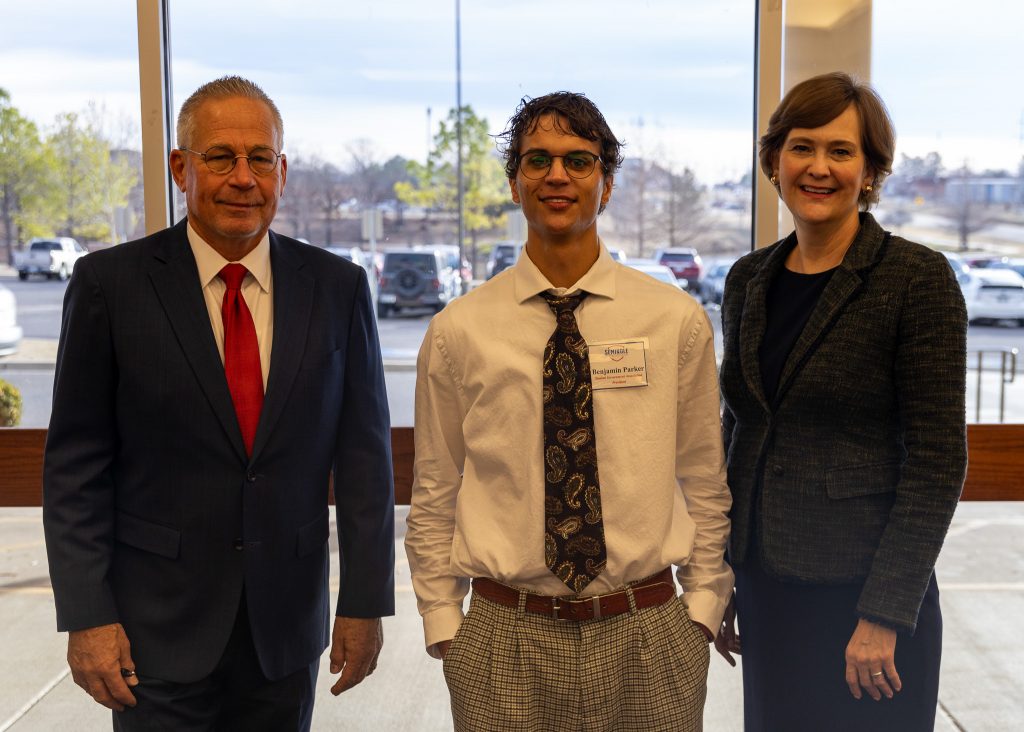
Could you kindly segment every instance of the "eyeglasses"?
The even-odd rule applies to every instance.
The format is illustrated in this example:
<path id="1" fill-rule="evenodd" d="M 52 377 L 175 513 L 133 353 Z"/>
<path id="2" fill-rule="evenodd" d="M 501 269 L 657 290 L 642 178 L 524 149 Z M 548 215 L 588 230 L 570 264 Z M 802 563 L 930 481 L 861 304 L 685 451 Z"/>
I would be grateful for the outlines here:
<path id="1" fill-rule="evenodd" d="M 526 178 L 535 180 L 544 178 L 548 174 L 555 159 L 561 157 L 564 170 L 571 177 L 577 179 L 586 178 L 592 174 L 600 157 L 588 151 L 575 151 L 562 155 L 551 155 L 545 152 L 533 151 L 520 156 L 519 169 Z"/>
<path id="2" fill-rule="evenodd" d="M 257 147 L 252 149 L 248 155 L 237 154 L 230 148 L 222 146 L 215 146 L 202 153 L 186 148 L 179 148 L 180 150 L 194 154 L 202 158 L 211 172 L 218 174 L 228 174 L 234 169 L 239 159 L 246 159 L 250 169 L 256 175 L 269 175 L 276 170 L 281 155 L 268 147 Z"/>

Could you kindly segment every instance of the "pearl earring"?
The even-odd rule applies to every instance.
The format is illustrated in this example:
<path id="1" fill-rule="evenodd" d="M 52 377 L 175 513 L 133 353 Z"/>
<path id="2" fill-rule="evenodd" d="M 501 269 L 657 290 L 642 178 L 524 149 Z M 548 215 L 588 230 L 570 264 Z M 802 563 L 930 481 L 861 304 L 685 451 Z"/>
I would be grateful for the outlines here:
<path id="1" fill-rule="evenodd" d="M 770 181 L 774 187 L 778 185 L 778 177 L 775 173 L 770 176 Z"/>

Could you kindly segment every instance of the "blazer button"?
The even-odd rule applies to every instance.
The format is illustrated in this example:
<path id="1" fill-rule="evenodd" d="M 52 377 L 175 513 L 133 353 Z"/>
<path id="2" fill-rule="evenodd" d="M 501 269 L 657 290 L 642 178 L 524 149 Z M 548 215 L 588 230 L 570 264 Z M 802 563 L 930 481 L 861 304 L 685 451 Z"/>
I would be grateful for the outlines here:
<path id="1" fill-rule="evenodd" d="M 785 473 L 783 466 L 779 465 L 780 464 L 776 464 L 772 467 L 772 471 L 775 476 L 781 476 Z"/>
<path id="2" fill-rule="evenodd" d="M 242 551 L 244 547 L 244 542 L 242 538 L 235 538 L 233 544 L 234 549 L 238 551 Z"/>
<path id="3" fill-rule="evenodd" d="M 257 476 L 255 472 L 251 470 L 249 470 L 246 475 L 247 482 L 252 483 L 256 482 Z"/>

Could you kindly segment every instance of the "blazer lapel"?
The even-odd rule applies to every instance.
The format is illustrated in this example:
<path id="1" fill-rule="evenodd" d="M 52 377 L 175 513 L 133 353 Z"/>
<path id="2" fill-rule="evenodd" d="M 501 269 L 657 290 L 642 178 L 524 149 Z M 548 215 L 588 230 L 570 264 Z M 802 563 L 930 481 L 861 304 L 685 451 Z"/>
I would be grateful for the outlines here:
<path id="1" fill-rule="evenodd" d="M 838 317 L 849 300 L 860 288 L 863 283 L 860 271 L 872 265 L 878 258 L 887 235 L 869 214 L 861 214 L 861 227 L 843 260 L 830 279 L 804 329 L 787 358 L 781 374 L 775 400 L 776 404 L 781 399 L 793 378 L 816 347 L 820 340 Z"/>
<path id="2" fill-rule="evenodd" d="M 766 329 L 766 314 L 768 289 L 788 254 L 796 243 L 795 235 L 791 235 L 778 243 L 764 261 L 757 273 L 748 281 L 740 323 L 739 346 L 742 372 L 750 393 L 754 395 L 765 410 L 769 411 L 769 405 L 764 394 L 759 353 Z"/>
<path id="3" fill-rule="evenodd" d="M 184 354 L 232 445 L 243 461 L 249 462 L 214 336 L 199 280 L 199 273 L 187 239 L 186 222 L 183 220 L 169 231 L 154 256 L 157 263 L 148 274 Z"/>
<path id="4" fill-rule="evenodd" d="M 255 459 L 267 441 L 285 405 L 293 383 L 301 364 L 308 333 L 315 281 L 313 276 L 305 267 L 305 263 L 289 245 L 270 232 L 271 262 L 273 276 L 274 328 L 271 362 L 266 393 L 251 457 Z"/>

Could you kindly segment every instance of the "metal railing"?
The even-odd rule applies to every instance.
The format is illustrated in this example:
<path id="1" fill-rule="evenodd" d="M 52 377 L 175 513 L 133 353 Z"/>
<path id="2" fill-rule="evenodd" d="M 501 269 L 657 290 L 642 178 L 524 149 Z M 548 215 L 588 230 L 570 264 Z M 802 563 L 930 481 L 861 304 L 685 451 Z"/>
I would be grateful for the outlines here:
<path id="1" fill-rule="evenodd" d="M 998 372 L 999 378 L 998 386 L 999 406 L 999 423 L 1004 423 L 1005 417 L 1006 385 L 1014 383 L 1016 377 L 1018 348 L 988 348 L 970 352 L 968 360 L 969 366 L 973 360 L 976 365 L 975 406 L 975 422 L 981 422 L 983 394 L 982 384 L 984 375 L 987 370 L 993 373 Z M 999 363 L 997 368 L 993 362 Z"/>

